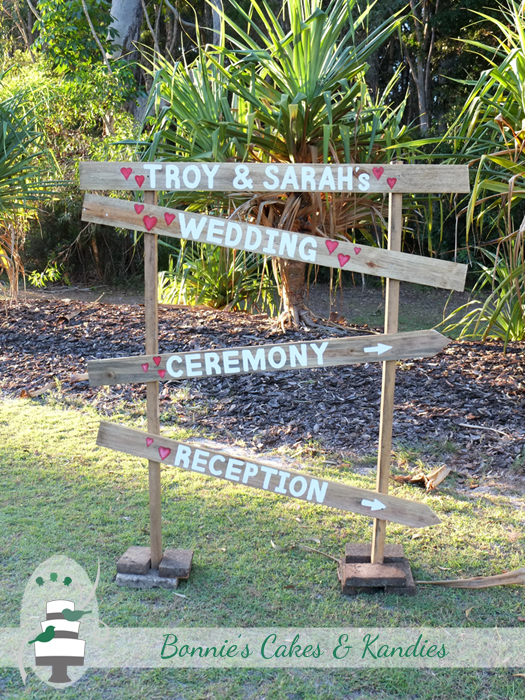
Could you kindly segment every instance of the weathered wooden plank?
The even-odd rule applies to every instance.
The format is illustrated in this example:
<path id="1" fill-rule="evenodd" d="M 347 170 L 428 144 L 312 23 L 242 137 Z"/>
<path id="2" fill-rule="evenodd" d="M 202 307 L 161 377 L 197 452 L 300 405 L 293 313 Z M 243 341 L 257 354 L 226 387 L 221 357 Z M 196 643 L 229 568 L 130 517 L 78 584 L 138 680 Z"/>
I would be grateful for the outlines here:
<path id="1" fill-rule="evenodd" d="M 316 368 L 390 360 L 409 359 L 434 356 L 449 344 L 449 339 L 433 330 L 426 330 L 394 334 L 327 339 L 323 341 L 274 344 L 229 348 L 218 348 L 209 350 L 94 360 L 87 362 L 90 386 L 165 381 L 195 377 L 268 372 Z"/>
<path id="2" fill-rule="evenodd" d="M 380 420 L 376 486 L 378 493 L 388 493 L 390 473 L 393 421 L 396 363 L 385 358 L 383 365 Z M 402 204 L 402 195 L 393 193 L 389 196 L 388 237 L 388 250 L 400 251 L 401 247 L 403 221 Z M 385 333 L 397 333 L 399 312 L 399 281 L 387 279 L 386 286 L 385 323 Z M 376 519 L 373 526 L 371 558 L 371 564 L 383 564 L 386 535 L 386 521 Z"/>
<path id="3" fill-rule="evenodd" d="M 137 162 L 80 162 L 80 189 L 85 190 L 128 190 L 205 191 L 272 192 L 278 193 L 295 191 L 375 193 L 465 193 L 470 191 L 467 165 L 375 165 L 347 164 L 337 165 L 283 164 L 159 162 L 155 163 Z"/>
<path id="4" fill-rule="evenodd" d="M 203 242 L 239 250 L 244 250 L 294 260 L 425 285 L 460 291 L 464 289 L 467 267 L 461 264 L 344 242 L 284 230 L 261 227 L 220 218 L 90 194 L 85 194 L 82 220 L 91 222 Z"/>
<path id="5" fill-rule="evenodd" d="M 145 459 L 160 459 L 164 464 L 278 494 L 368 516 L 372 515 L 412 527 L 422 527 L 438 524 L 440 520 L 427 505 L 377 493 L 338 482 L 330 481 L 290 469 L 282 465 L 250 459 L 242 459 L 202 446 L 178 442 L 174 440 L 111 423 L 101 422 L 99 429 L 97 445 Z"/>

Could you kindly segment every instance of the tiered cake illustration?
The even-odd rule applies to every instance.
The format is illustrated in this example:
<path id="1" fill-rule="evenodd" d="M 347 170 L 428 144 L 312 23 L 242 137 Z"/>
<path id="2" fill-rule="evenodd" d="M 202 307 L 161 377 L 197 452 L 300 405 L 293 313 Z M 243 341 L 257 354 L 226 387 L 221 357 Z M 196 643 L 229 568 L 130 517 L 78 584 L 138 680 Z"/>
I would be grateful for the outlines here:
<path id="1" fill-rule="evenodd" d="M 71 601 L 65 600 L 55 600 L 47 603 L 46 620 L 40 623 L 42 628 L 42 637 L 48 630 L 49 641 L 34 641 L 36 666 L 52 666 L 52 674 L 49 681 L 53 683 L 67 683 L 71 681 L 67 673 L 67 666 L 84 666 L 85 641 L 78 638 L 80 621 L 65 619 L 64 610 L 69 618 L 82 617 L 82 612 L 74 613 L 75 604 Z M 50 628 L 54 627 L 54 633 Z"/>

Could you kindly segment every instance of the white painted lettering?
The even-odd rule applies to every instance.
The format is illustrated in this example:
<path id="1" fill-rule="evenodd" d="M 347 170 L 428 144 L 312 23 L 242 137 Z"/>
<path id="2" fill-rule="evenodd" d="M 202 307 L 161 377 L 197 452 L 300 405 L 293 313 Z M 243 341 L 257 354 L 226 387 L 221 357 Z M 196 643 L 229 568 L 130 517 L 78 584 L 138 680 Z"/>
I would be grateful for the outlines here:
<path id="1" fill-rule="evenodd" d="M 337 170 L 338 176 L 338 188 L 340 191 L 344 191 L 344 184 L 346 184 L 346 188 L 349 192 L 353 190 L 353 172 L 351 167 L 347 167 L 347 174 L 348 175 L 344 176 L 344 168 L 339 166 Z"/>
<path id="2" fill-rule="evenodd" d="M 282 368 L 286 363 L 286 354 L 283 348 L 276 346 L 271 349 L 268 353 L 268 362 L 270 366 L 276 369 Z M 277 354 L 280 355 L 280 360 L 276 360 L 275 357 Z"/>
<path id="3" fill-rule="evenodd" d="M 333 192 L 336 188 L 335 181 L 333 175 L 331 167 L 327 166 L 324 170 L 319 183 L 318 188 L 321 192 L 327 185 Z"/>
<path id="4" fill-rule="evenodd" d="M 236 350 L 229 350 L 223 352 L 223 362 L 224 370 L 225 374 L 229 374 L 236 373 L 240 372 L 239 361 L 238 356 L 240 351 Z"/>
<path id="5" fill-rule="evenodd" d="M 268 489 L 269 485 L 272 475 L 278 474 L 278 470 L 268 466 L 262 465 L 260 467 L 261 471 L 265 472 L 265 476 L 262 488 L 264 489 Z"/>
<path id="6" fill-rule="evenodd" d="M 295 171 L 294 166 L 291 165 L 287 167 L 280 186 L 280 190 L 284 190 L 290 185 L 292 185 L 295 191 L 299 190 L 299 183 L 298 183 Z"/>
<path id="7" fill-rule="evenodd" d="M 243 234 L 242 228 L 239 224 L 232 222 L 228 222 L 226 230 L 224 245 L 229 247 L 233 247 L 239 244 L 242 238 Z M 232 232 L 235 232 L 236 236 L 232 238 Z"/>
<path id="8" fill-rule="evenodd" d="M 301 476 L 296 476 L 290 481 L 289 486 L 289 490 L 290 494 L 294 497 L 298 497 L 302 496 L 305 492 L 307 488 L 307 482 L 305 478 Z"/>
<path id="9" fill-rule="evenodd" d="M 182 178 L 185 186 L 191 189 L 195 189 L 199 185 L 201 178 L 201 171 L 197 165 L 189 165 L 184 168 L 182 175 Z M 193 172 L 193 180 L 190 180 L 190 176 Z"/>
<path id="10" fill-rule="evenodd" d="M 223 245 L 222 235 L 224 234 L 224 222 L 219 220 L 210 219 L 207 232 L 206 239 L 207 242 L 217 245 Z"/>
<path id="11" fill-rule="evenodd" d="M 149 163 L 143 163 L 143 168 L 149 171 L 150 188 L 153 189 L 156 187 L 156 171 L 161 170 L 162 166 L 161 164 Z"/>
<path id="12" fill-rule="evenodd" d="M 315 174 L 315 169 L 310 166 L 303 166 L 301 170 L 302 180 L 302 191 L 308 191 L 309 188 L 312 192 L 316 190 Z"/>
<path id="13" fill-rule="evenodd" d="M 207 222 L 207 217 L 204 216 L 200 219 L 198 225 L 196 217 L 191 217 L 186 223 L 186 218 L 184 213 L 179 211 L 178 213 L 182 239 L 188 239 L 191 234 L 194 240 L 199 240 L 201 234 Z"/>
<path id="14" fill-rule="evenodd" d="M 207 464 L 207 459 L 210 453 L 207 451 L 199 449 L 195 449 L 192 465 L 192 470 L 198 472 L 205 473 L 206 471 L 205 467 Z"/>
<path id="15" fill-rule="evenodd" d="M 191 354 L 186 354 L 186 372 L 188 377 L 202 376 L 202 364 L 200 361 L 201 353 L 195 353 Z"/>
<path id="16" fill-rule="evenodd" d="M 208 181 L 208 186 L 211 190 L 214 185 L 214 177 L 219 169 L 220 164 L 215 164 L 213 168 L 210 169 L 206 163 L 202 163 L 201 167 L 202 167 L 205 175 L 207 175 Z"/>
<path id="17" fill-rule="evenodd" d="M 316 257 L 317 241 L 314 237 L 306 237 L 301 240 L 299 247 L 299 254 L 302 259 L 308 262 L 315 262 Z M 306 252 L 306 246 L 310 246 L 311 250 Z"/>
<path id="18" fill-rule="evenodd" d="M 252 251 L 256 250 L 261 244 L 262 238 L 262 233 L 260 229 L 255 226 L 249 225 L 247 228 L 244 250 Z M 251 239 L 252 235 L 255 237 L 253 241 Z"/>
<path id="19" fill-rule="evenodd" d="M 274 247 L 274 239 L 280 235 L 280 231 L 275 229 L 268 228 L 264 231 L 268 237 L 268 241 L 265 247 L 262 252 L 266 254 L 272 255 L 276 255 L 277 251 Z"/>
<path id="20" fill-rule="evenodd" d="M 370 189 L 370 181 L 369 183 L 370 178 L 369 174 L 364 172 L 360 174 L 359 173 L 358 180 L 359 182 L 358 187 L 360 191 L 366 191 Z"/>
<path id="21" fill-rule="evenodd" d="M 173 366 L 173 362 L 178 362 L 179 364 L 183 361 L 181 357 L 177 355 L 172 355 L 168 360 L 166 364 L 166 369 L 168 373 L 171 376 L 175 378 L 182 376 L 183 372 L 181 369 L 174 371 Z"/>
<path id="22" fill-rule="evenodd" d="M 225 478 L 231 480 L 238 482 L 240 479 L 241 469 L 233 465 L 236 464 L 242 466 L 245 461 L 232 458 L 230 458 L 227 465 L 225 473 Z"/>
<path id="23" fill-rule="evenodd" d="M 290 346 L 290 367 L 296 367 L 298 361 L 301 366 L 306 367 L 307 365 L 307 346 L 304 342 L 300 346 L 300 353 L 298 347 L 294 345 Z"/>
<path id="24" fill-rule="evenodd" d="M 246 484 L 249 478 L 256 476 L 258 472 L 258 466 L 252 463 L 246 462 L 244 473 L 242 479 L 242 483 Z"/>
<path id="25" fill-rule="evenodd" d="M 191 448 L 188 446 L 179 444 L 178 446 L 176 455 L 174 461 L 174 466 L 179 466 L 188 469 L 189 467 L 189 458 L 191 455 Z"/>
<path id="26" fill-rule="evenodd" d="M 206 375 L 218 374 L 222 373 L 221 367 L 219 363 L 220 358 L 218 354 L 214 352 L 204 354 L 205 367 L 205 371 Z"/>
<path id="27" fill-rule="evenodd" d="M 279 257 L 285 255 L 284 251 L 286 250 L 286 256 L 293 259 L 295 254 L 295 251 L 297 244 L 298 237 L 296 233 L 291 234 L 287 231 L 283 230 L 281 233 L 281 238 L 279 248 Z"/>
<path id="28" fill-rule="evenodd" d="M 253 371 L 257 371 L 257 367 L 260 366 L 260 371 L 266 371 L 266 362 L 265 353 L 263 348 L 256 350 L 254 355 L 252 350 L 247 348 L 242 350 L 242 354 L 243 368 L 244 372 L 250 372 L 250 366 Z"/>
<path id="29" fill-rule="evenodd" d="M 263 181 L 263 186 L 268 190 L 275 190 L 279 185 L 279 180 L 276 176 L 279 172 L 278 166 L 270 165 L 265 169 L 265 173 L 267 177 L 271 178 L 272 182 Z"/>
<path id="30" fill-rule="evenodd" d="M 287 491 L 284 487 L 286 480 L 290 477 L 290 473 L 286 472 L 279 470 L 280 481 L 279 484 L 274 490 L 277 493 L 287 495 Z"/>
<path id="31" fill-rule="evenodd" d="M 225 458 L 221 455 L 215 455 L 209 460 L 208 464 L 208 468 L 210 473 L 215 476 L 219 476 L 222 475 L 222 470 L 218 469 L 215 468 L 215 462 L 219 461 L 226 462 Z"/>
<path id="32" fill-rule="evenodd" d="M 310 343 L 311 347 L 314 351 L 317 357 L 318 365 L 323 365 L 323 355 L 325 351 L 328 346 L 328 342 L 326 341 L 322 343 L 320 347 L 318 347 L 316 343 Z"/>
<path id="33" fill-rule="evenodd" d="M 166 165 L 166 190 L 174 189 L 179 191 L 180 187 L 179 170 L 177 165 Z"/>
<path id="34" fill-rule="evenodd" d="M 325 496 L 328 484 L 327 482 L 323 482 L 321 487 L 316 479 L 311 479 L 307 497 L 307 500 L 313 500 L 314 494 L 316 499 L 317 503 L 323 503 Z"/>

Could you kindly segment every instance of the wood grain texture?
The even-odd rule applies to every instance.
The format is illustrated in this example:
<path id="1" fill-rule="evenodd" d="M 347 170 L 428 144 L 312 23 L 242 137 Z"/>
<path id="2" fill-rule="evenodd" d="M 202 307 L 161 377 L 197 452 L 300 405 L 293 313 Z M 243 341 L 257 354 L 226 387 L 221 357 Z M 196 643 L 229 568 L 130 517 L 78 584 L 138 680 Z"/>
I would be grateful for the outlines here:
<path id="1" fill-rule="evenodd" d="M 376 487 L 378 492 L 384 494 L 388 492 L 390 473 L 395 385 L 395 378 L 396 362 L 386 360 L 383 365 L 378 454 Z M 401 247 L 403 221 L 402 204 L 402 194 L 391 194 L 389 198 L 388 239 L 388 249 L 394 251 L 400 251 Z M 388 279 L 386 285 L 385 326 L 386 333 L 397 333 L 399 312 L 399 281 Z M 371 564 L 383 564 L 384 550 L 386 538 L 386 521 L 375 519 L 373 529 L 371 559 Z"/>
<path id="2" fill-rule="evenodd" d="M 158 277 L 158 244 L 157 235 L 149 233 L 144 236 L 145 305 L 145 339 L 146 353 L 156 355 L 158 351 L 158 295 L 157 291 Z M 151 568 L 158 570 L 162 557 L 161 487 L 160 463 L 154 460 L 148 460 L 149 495 Z M 159 382 L 149 382 L 147 386 L 147 419 L 148 431 L 153 434 L 160 434 L 159 401 Z M 156 204 L 156 192 L 145 192 L 144 199 L 145 203 L 151 205 Z"/>
<path id="3" fill-rule="evenodd" d="M 461 264 L 340 241 L 329 241 L 320 237 L 277 229 L 266 228 L 215 217 L 211 217 L 147 204 L 143 207 L 131 201 L 86 194 L 82 214 L 83 221 L 160 234 L 176 238 L 194 240 L 239 250 L 246 250 L 273 256 L 404 281 L 435 287 L 460 291 L 464 289 L 467 267 Z"/>
<path id="4" fill-rule="evenodd" d="M 349 164 L 338 165 L 226 163 L 159 162 L 155 163 L 119 162 L 84 162 L 80 163 L 80 189 L 85 190 L 114 190 L 137 191 L 146 190 L 179 191 L 196 191 L 269 192 L 317 191 L 352 192 L 357 194 L 376 193 L 465 193 L 470 191 L 467 165 L 371 165 Z"/>
<path id="5" fill-rule="evenodd" d="M 448 345 L 449 339 L 434 330 L 427 330 L 393 334 L 343 338 L 241 347 L 216 348 L 209 350 L 94 360 L 87 362 L 90 386 L 180 380 L 193 377 L 285 371 L 308 368 L 315 369 L 325 367 L 383 361 L 387 357 L 390 361 L 434 356 Z M 373 348 L 384 350 L 381 346 L 391 346 L 379 355 Z"/>
<path id="6" fill-rule="evenodd" d="M 98 433 L 97 445 L 145 459 L 160 459 L 165 464 L 178 467 L 190 472 L 222 479 L 235 483 L 306 501 L 310 503 L 352 512 L 371 517 L 371 508 L 361 504 L 361 500 L 372 500 L 378 496 L 376 492 L 351 486 L 340 482 L 330 481 L 301 472 L 296 471 L 275 463 L 229 455 L 223 452 L 210 449 L 209 445 L 188 444 L 111 423 L 101 422 Z M 381 497 L 381 501 L 385 507 L 380 513 L 382 518 L 412 527 L 423 527 L 438 524 L 440 520 L 427 505 L 386 495 Z"/>

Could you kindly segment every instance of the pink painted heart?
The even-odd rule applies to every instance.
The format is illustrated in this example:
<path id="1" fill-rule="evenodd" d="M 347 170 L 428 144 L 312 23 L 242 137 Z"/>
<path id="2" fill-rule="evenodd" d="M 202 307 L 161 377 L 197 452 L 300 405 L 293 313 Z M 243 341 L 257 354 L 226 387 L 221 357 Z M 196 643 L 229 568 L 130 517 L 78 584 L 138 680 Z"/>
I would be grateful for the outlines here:
<path id="1" fill-rule="evenodd" d="M 384 171 L 384 168 L 382 167 L 374 167 L 373 169 L 373 173 L 375 176 L 378 181 L 381 177 Z"/>
<path id="2" fill-rule="evenodd" d="M 158 367 L 161 361 L 161 357 L 159 356 L 155 356 L 154 358 L 153 356 L 153 361 L 157 367 Z"/>
<path id="3" fill-rule="evenodd" d="M 147 231 L 151 231 L 152 228 L 156 225 L 158 221 L 156 217 L 151 217 L 147 215 L 143 217 L 144 224 L 147 230 Z"/>
<path id="4" fill-rule="evenodd" d="M 158 449 L 161 459 L 161 460 L 165 460 L 169 455 L 171 453 L 171 449 L 163 447 L 159 447 L 159 451 Z"/>
<path id="5" fill-rule="evenodd" d="M 154 441 L 152 438 L 147 437 L 146 439 L 146 443 L 148 447 L 152 445 Z"/>
<path id="6" fill-rule="evenodd" d="M 175 215 L 170 213 L 165 213 L 164 216 L 166 222 L 168 226 L 172 223 L 175 218 Z"/>
<path id="7" fill-rule="evenodd" d="M 341 269 L 350 259 L 350 255 L 348 255 L 338 254 L 338 258 L 340 265 Z"/>
<path id="8" fill-rule="evenodd" d="M 136 181 L 140 188 L 143 184 L 145 180 L 145 176 L 141 175 L 138 175 L 134 177 Z"/>
<path id="9" fill-rule="evenodd" d="M 331 255 L 337 248 L 339 244 L 337 241 L 327 240 L 326 239 L 325 243 L 328 250 Z"/>
<path id="10" fill-rule="evenodd" d="M 124 177 L 126 181 L 127 181 L 132 173 L 132 168 L 130 167 L 122 167 L 120 171 Z"/>
<path id="11" fill-rule="evenodd" d="M 161 378 L 164 378 L 166 374 L 166 370 L 158 370 L 158 373 Z"/>
<path id="12" fill-rule="evenodd" d="M 141 364 L 141 367 L 146 374 L 149 368 L 149 364 L 147 363 L 143 363 L 145 364 Z"/>
<path id="13" fill-rule="evenodd" d="M 144 209 L 144 205 L 142 204 L 135 204 L 134 207 L 137 214 L 140 214 Z"/>
<path id="14" fill-rule="evenodd" d="M 391 190 L 394 187 L 397 181 L 397 178 L 387 178 L 387 182 Z"/>
<path id="15" fill-rule="evenodd" d="M 354 252 L 357 256 L 361 251 L 361 248 L 359 247 L 354 247 Z"/>

